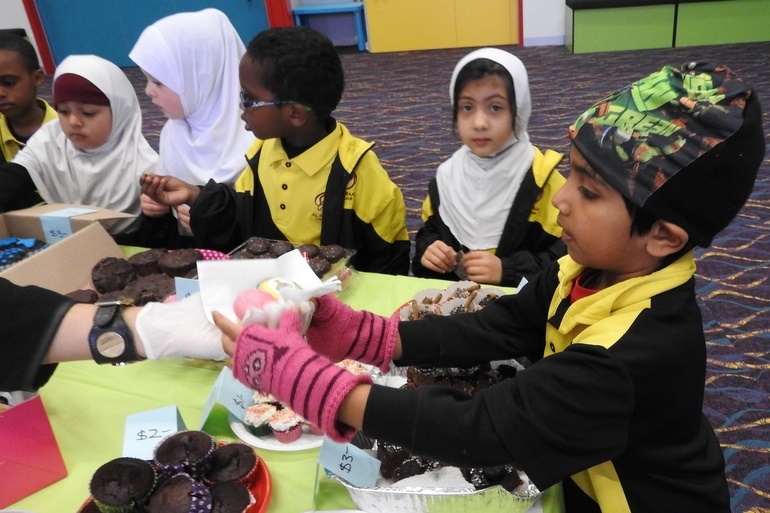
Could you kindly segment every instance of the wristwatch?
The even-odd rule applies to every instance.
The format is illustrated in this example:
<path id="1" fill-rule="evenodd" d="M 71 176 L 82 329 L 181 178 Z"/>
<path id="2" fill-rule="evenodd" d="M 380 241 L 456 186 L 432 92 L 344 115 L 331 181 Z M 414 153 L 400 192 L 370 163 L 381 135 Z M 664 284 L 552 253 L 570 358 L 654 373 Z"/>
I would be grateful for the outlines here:
<path id="1" fill-rule="evenodd" d="M 94 303 L 98 307 L 94 317 L 93 326 L 89 334 L 89 345 L 92 357 L 98 364 L 107 364 L 120 365 L 145 359 L 138 356 L 132 334 L 123 317 L 121 311 L 124 306 L 130 306 L 133 301 L 122 299 Z"/>

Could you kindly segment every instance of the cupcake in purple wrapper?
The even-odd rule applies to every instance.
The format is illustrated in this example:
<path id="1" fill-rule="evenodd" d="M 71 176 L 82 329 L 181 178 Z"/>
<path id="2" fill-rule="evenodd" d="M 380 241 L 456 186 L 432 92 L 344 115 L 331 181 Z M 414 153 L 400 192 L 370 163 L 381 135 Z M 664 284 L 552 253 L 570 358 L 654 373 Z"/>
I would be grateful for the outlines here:
<path id="1" fill-rule="evenodd" d="M 199 482 L 185 472 L 173 476 L 161 484 L 151 496 L 146 508 L 146 513 L 211 513 L 212 507 L 212 495 L 208 487 Z"/>
<path id="2" fill-rule="evenodd" d="M 276 439 L 282 443 L 290 443 L 299 439 L 302 433 L 302 418 L 290 409 L 286 408 L 276 412 L 270 419 L 268 423 Z"/>
<path id="3" fill-rule="evenodd" d="M 102 513 L 132 513 L 140 509 L 146 504 L 155 488 L 158 477 L 154 468 L 149 462 L 135 458 L 124 457 L 115 459 L 104 464 L 93 475 L 89 486 L 94 503 Z"/>
<path id="4" fill-rule="evenodd" d="M 167 477 L 183 472 L 190 474 L 194 478 L 199 479 L 208 472 L 211 464 L 211 457 L 216 447 L 216 440 L 205 432 L 191 430 L 178 432 L 167 437 L 159 443 L 154 452 L 154 460 L 160 472 Z"/>
<path id="5" fill-rule="evenodd" d="M 259 464 L 259 460 L 253 448 L 245 444 L 236 442 L 218 446 L 212 455 L 210 469 L 204 477 L 204 483 L 210 485 L 221 482 L 228 481 L 236 481 L 241 483 L 248 487 L 254 484 L 256 477 L 256 472 Z"/>
<path id="6" fill-rule="evenodd" d="M 210 489 L 212 496 L 212 509 L 211 513 L 242 513 L 253 504 L 257 501 L 246 486 L 236 481 L 223 481 L 212 485 Z"/>

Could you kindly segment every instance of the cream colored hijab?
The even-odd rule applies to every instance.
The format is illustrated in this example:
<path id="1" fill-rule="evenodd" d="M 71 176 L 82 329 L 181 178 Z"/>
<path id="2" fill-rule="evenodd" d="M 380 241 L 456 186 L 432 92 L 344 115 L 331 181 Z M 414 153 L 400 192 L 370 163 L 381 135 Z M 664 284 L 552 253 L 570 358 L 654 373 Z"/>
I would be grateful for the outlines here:
<path id="1" fill-rule="evenodd" d="M 437 171 L 437 184 L 441 201 L 438 209 L 441 218 L 461 244 L 470 249 L 482 250 L 497 248 L 509 211 L 518 192 L 521 182 L 530 168 L 534 158 L 534 149 L 529 140 L 527 130 L 531 109 L 531 103 L 527 72 L 520 60 L 508 52 L 494 48 L 483 48 L 472 52 L 461 59 L 455 67 L 450 83 L 450 97 L 454 105 L 454 88 L 459 71 L 474 59 L 485 58 L 498 63 L 507 69 L 513 80 L 516 108 L 515 131 L 497 154 L 484 158 L 474 155 L 466 145 L 462 145 L 449 159 L 440 165 Z"/>
<path id="2" fill-rule="evenodd" d="M 136 64 L 179 96 L 186 117 L 182 119 L 169 119 L 161 129 L 159 147 L 160 161 L 158 173 L 174 176 L 192 184 L 205 184 L 210 178 L 223 183 L 234 183 L 246 165 L 244 155 L 255 137 L 244 129 L 239 104 L 240 85 L 238 71 L 240 60 L 245 52 L 245 46 L 225 14 L 216 9 L 210 8 L 199 11 L 174 14 L 161 19 L 145 29 L 128 55 Z"/>
<path id="3" fill-rule="evenodd" d="M 135 90 L 126 76 L 115 64 L 95 55 L 73 55 L 64 59 L 55 70 L 54 87 L 57 78 L 64 74 L 75 74 L 87 79 L 107 97 L 110 103 L 112 122 L 110 135 L 102 146 L 91 150 L 79 150 L 65 135 L 58 121 L 44 124 L 29 140 L 25 148 L 17 154 L 13 161 L 26 168 L 44 200 L 49 203 L 56 202 L 95 206 L 133 214 L 140 214 L 139 197 L 140 192 L 139 177 L 143 172 L 153 172 L 159 158 L 142 134 L 142 116 Z"/>

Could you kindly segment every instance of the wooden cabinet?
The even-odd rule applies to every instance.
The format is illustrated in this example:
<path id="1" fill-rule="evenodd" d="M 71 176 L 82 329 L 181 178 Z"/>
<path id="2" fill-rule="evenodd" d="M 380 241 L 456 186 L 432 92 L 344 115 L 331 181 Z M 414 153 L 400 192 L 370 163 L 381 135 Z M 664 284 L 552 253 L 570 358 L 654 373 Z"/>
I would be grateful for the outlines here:
<path id="1" fill-rule="evenodd" d="M 514 44 L 518 44 L 518 0 L 364 0 L 368 30 L 369 48 L 370 52 L 383 52 Z"/>

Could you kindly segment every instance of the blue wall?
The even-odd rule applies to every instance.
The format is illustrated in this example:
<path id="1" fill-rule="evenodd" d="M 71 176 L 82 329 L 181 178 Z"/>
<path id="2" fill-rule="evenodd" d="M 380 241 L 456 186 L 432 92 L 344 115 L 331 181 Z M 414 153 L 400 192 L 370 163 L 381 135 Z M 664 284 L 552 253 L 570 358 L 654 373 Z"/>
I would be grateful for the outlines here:
<path id="1" fill-rule="evenodd" d="M 143 29 L 160 18 L 177 12 L 194 11 L 209 7 L 215 7 L 226 13 L 245 44 L 257 33 L 268 28 L 267 16 L 263 0 L 79 0 L 37 0 L 37 6 L 56 65 L 67 56 L 73 54 L 95 54 L 107 59 L 122 67 L 129 67 L 134 65 L 127 56 Z"/>

